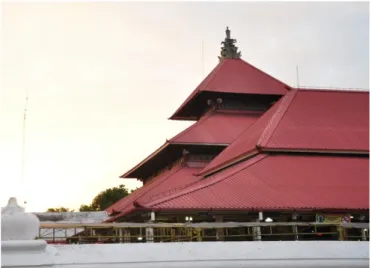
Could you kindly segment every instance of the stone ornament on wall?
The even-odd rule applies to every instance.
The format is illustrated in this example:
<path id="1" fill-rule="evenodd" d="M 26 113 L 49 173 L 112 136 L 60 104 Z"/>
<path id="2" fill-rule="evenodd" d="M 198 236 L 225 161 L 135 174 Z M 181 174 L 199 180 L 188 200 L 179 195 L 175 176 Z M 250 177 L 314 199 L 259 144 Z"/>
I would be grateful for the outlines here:
<path id="1" fill-rule="evenodd" d="M 1 229 L 2 233 L 1 240 L 3 241 L 18 240 L 16 241 L 29 240 L 34 240 L 37 236 L 39 231 L 40 223 L 39 219 L 33 214 L 29 213 L 25 213 L 25 209 L 18 205 L 16 197 L 11 197 L 8 202 L 6 207 L 2 208 L 1 217 Z"/>

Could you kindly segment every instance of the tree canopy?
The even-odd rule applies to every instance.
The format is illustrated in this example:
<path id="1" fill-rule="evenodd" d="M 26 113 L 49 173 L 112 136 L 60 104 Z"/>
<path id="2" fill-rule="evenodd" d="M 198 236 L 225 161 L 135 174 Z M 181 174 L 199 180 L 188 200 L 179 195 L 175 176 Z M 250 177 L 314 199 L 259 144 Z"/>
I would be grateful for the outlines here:
<path id="1" fill-rule="evenodd" d="M 101 192 L 95 197 L 90 205 L 83 204 L 81 205 L 79 210 L 80 212 L 89 211 L 102 211 L 129 194 L 129 192 L 127 188 L 123 185 L 119 185 L 119 187 L 115 187 L 107 189 Z"/>
<path id="2" fill-rule="evenodd" d="M 46 212 L 73 212 L 75 211 L 68 208 L 62 207 L 58 207 L 60 208 L 48 208 Z"/>
<path id="3" fill-rule="evenodd" d="M 121 199 L 126 196 L 138 189 L 138 188 L 130 191 L 124 186 L 126 185 L 119 185 L 119 187 L 115 187 L 106 189 L 107 190 L 102 191 L 97 195 L 89 205 L 83 204 L 80 206 L 79 211 L 81 212 L 98 211 L 102 211 Z M 62 207 L 61 207 L 59 208 L 50 208 L 46 211 L 49 212 L 72 212 L 75 211 L 68 208 Z"/>

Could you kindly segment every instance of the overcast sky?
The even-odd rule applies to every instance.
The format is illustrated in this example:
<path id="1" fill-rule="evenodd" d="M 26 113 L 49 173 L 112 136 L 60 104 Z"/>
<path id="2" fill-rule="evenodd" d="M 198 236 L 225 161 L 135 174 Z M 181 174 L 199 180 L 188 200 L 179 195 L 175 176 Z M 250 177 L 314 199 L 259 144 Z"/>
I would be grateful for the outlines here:
<path id="1" fill-rule="evenodd" d="M 226 26 L 230 27 L 231 33 L 242 53 L 243 59 L 292 86 L 296 85 L 296 65 L 299 65 L 299 83 L 303 86 L 354 88 L 369 89 L 369 3 L 318 3 L 290 2 L 284 3 L 222 2 L 154 3 L 108 2 L 102 3 L 69 3 L 59 4 L 3 3 L 1 21 L 0 170 L 1 183 L 1 205 L 5 205 L 10 194 L 28 200 L 27 211 L 43 211 L 49 207 L 61 206 L 77 208 L 83 203 L 89 203 L 99 191 L 124 183 L 131 188 L 140 185 L 136 180 L 122 180 L 117 177 L 138 163 L 169 139 L 191 123 L 166 120 L 211 70 L 216 66 Z M 22 196 L 18 185 L 21 175 L 22 125 L 26 91 L 29 97 L 26 127 L 25 179 L 22 184 L 26 194 Z"/>

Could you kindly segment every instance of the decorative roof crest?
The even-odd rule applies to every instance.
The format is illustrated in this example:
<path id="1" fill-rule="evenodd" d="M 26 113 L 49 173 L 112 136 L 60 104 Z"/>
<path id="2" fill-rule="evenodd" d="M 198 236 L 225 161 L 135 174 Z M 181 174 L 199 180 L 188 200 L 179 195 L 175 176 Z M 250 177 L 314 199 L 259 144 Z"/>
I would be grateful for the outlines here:
<path id="1" fill-rule="evenodd" d="M 238 47 L 235 46 L 236 40 L 237 39 L 231 39 L 231 32 L 227 26 L 226 31 L 226 37 L 224 41 L 220 43 L 223 45 L 221 49 L 221 53 L 219 57 L 219 59 L 220 61 L 225 58 L 237 59 L 241 58 L 241 52 L 238 52 Z"/>

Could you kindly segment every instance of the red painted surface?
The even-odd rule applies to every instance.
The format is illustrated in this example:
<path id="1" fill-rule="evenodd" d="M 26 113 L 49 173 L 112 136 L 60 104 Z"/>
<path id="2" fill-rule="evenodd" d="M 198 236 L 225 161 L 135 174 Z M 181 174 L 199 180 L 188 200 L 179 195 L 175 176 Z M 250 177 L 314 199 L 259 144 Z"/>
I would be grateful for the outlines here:
<path id="1" fill-rule="evenodd" d="M 163 173 L 142 188 L 112 206 L 107 211 L 114 209 L 120 212 L 113 220 L 136 209 L 133 203 L 137 202 L 142 208 L 165 210 L 185 210 L 189 209 L 202 210 L 234 209 L 253 210 L 298 210 L 302 209 L 325 210 L 346 210 L 369 209 L 369 159 L 367 154 L 369 150 L 369 92 L 362 92 L 311 90 L 292 90 L 258 119 L 254 121 L 246 118 L 237 119 L 237 115 L 211 114 L 178 135 L 171 141 L 196 142 L 205 142 L 206 138 L 219 143 L 236 136 L 235 140 L 218 156 L 205 167 L 191 168 L 183 164 Z M 235 165 L 236 160 L 249 154 L 251 158 Z M 195 173 L 208 174 L 220 171 L 204 179 L 200 176 L 194 176 Z M 289 154 L 285 151 L 300 151 L 301 154 Z M 223 170 L 219 170 L 229 164 L 233 166 Z M 229 128 L 237 129 L 231 134 Z M 333 153 L 319 155 L 318 152 Z M 235 135 L 240 130 L 241 135 Z M 243 130 L 242 125 L 246 123 Z"/>
<path id="2" fill-rule="evenodd" d="M 204 169 L 200 174 L 207 174 L 234 162 L 238 158 L 259 150 L 273 150 L 326 151 L 337 151 L 357 153 L 369 151 L 369 92 L 364 92 L 305 90 L 292 90 L 254 123 L 250 126 Z"/>
<path id="3" fill-rule="evenodd" d="M 169 142 L 175 144 L 179 143 L 194 144 L 229 144 L 241 134 L 246 128 L 252 124 L 261 116 L 262 112 L 242 111 L 216 111 L 206 115 L 197 122 L 170 140 Z"/>
<path id="4" fill-rule="evenodd" d="M 223 59 L 201 83 L 178 109 L 171 118 L 173 119 L 181 109 L 189 103 L 192 99 L 202 91 L 219 92 L 227 93 L 248 94 L 275 95 L 283 95 L 287 93 L 289 86 L 267 74 L 241 59 Z"/>
<path id="5" fill-rule="evenodd" d="M 256 145 L 260 137 L 264 130 L 271 120 L 273 115 L 275 114 L 280 106 L 282 99 L 275 104 L 257 120 L 252 124 L 246 128 L 238 138 L 209 163 L 199 174 L 206 174 L 227 165 L 242 156 L 253 152 L 257 152 Z M 291 92 L 287 94 L 292 94 Z"/>
<path id="6" fill-rule="evenodd" d="M 114 210 L 116 212 L 120 212 L 114 218 L 120 217 L 134 210 L 135 209 L 134 202 L 135 202 L 143 206 L 144 205 L 149 202 L 156 199 L 171 195 L 171 194 L 180 190 L 194 183 L 203 177 L 196 177 L 195 174 L 199 172 L 207 163 L 202 163 L 197 167 L 190 167 L 187 163 L 183 163 L 174 167 L 170 170 L 165 171 L 158 176 L 154 178 L 149 182 L 128 196 L 122 199 L 105 210 L 110 213 Z"/>
<path id="7" fill-rule="evenodd" d="M 199 182 L 169 197 L 160 199 L 148 204 L 148 206 L 162 210 L 193 209 L 215 210 L 220 209 L 273 210 L 314 209 L 343 209 L 348 210 L 369 209 L 369 157 L 324 156 L 282 155 L 271 155 L 261 154 L 255 157 Z"/>
<path id="8" fill-rule="evenodd" d="M 369 152 L 369 92 L 331 91 L 299 90 L 289 104 L 283 114 L 279 114 L 274 120 L 274 124 L 270 126 L 266 129 L 258 143 L 258 146 L 268 149 L 318 150 L 363 152 Z"/>

